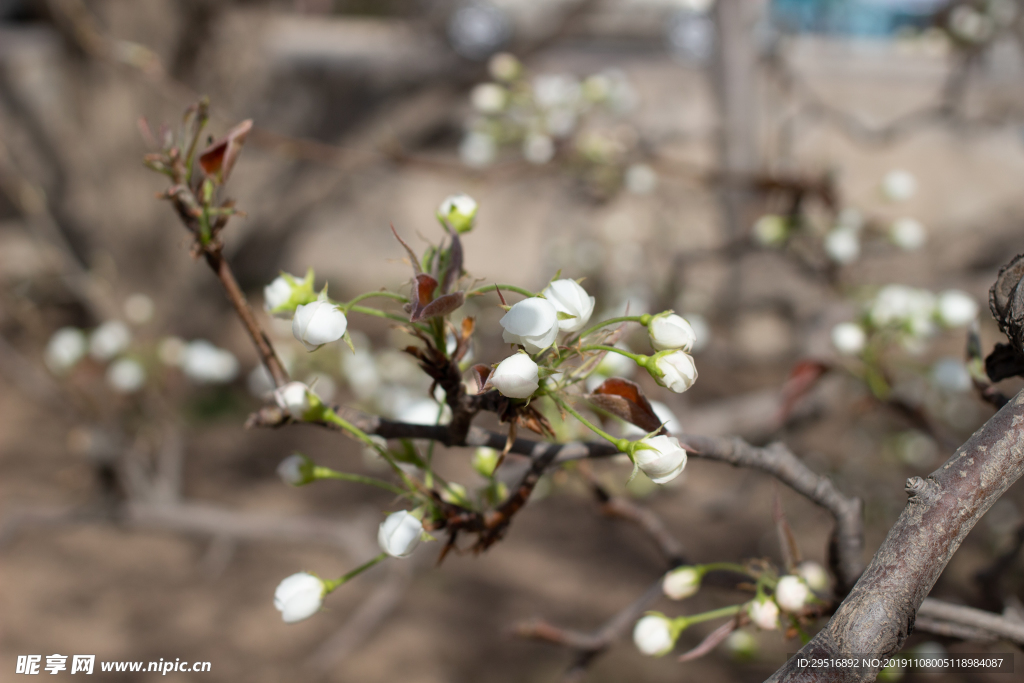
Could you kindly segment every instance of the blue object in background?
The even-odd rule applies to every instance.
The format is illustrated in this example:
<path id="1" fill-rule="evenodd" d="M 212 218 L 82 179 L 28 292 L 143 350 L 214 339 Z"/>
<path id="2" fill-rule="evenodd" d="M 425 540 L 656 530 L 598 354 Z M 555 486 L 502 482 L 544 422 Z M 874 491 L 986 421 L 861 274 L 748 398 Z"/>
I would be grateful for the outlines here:
<path id="1" fill-rule="evenodd" d="M 929 24 L 931 16 L 947 4 L 949 0 L 771 0 L 771 18 L 776 27 L 786 32 L 808 32 L 873 37 L 890 36 L 906 28 L 924 28 Z"/>

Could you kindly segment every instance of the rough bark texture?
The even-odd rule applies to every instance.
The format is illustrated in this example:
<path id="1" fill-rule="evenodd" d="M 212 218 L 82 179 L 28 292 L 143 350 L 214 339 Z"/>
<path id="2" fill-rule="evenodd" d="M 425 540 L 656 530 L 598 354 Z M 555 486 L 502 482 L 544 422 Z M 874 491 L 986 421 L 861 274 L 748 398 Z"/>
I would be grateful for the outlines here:
<path id="1" fill-rule="evenodd" d="M 881 656 L 897 653 L 914 627 L 916 613 L 959 545 L 981 517 L 1024 472 L 1024 392 L 1020 393 L 977 431 L 944 465 L 925 479 L 915 477 L 907 480 L 908 504 L 854 588 L 825 627 L 800 652 L 771 677 L 768 681 L 835 682 L 874 681 L 877 669 L 816 671 L 797 667 L 797 659 L 851 654 Z"/>

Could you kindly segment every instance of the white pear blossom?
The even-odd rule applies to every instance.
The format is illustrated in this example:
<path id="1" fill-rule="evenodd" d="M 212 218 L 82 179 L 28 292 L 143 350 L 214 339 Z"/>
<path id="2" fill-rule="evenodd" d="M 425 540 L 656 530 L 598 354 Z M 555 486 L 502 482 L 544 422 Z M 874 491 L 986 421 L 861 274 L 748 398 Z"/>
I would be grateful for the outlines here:
<path id="1" fill-rule="evenodd" d="M 421 541 L 423 530 L 422 522 L 409 512 L 404 510 L 390 514 L 380 526 L 378 536 L 378 540 L 381 550 L 394 557 L 403 558 L 411 555 Z"/>
<path id="2" fill-rule="evenodd" d="M 831 333 L 831 339 L 833 344 L 840 354 L 845 355 L 855 355 L 861 352 L 865 348 L 867 337 L 865 331 L 859 324 L 851 322 L 844 322 L 833 326 Z"/>
<path id="3" fill-rule="evenodd" d="M 757 652 L 757 640 L 746 630 L 737 630 L 732 632 L 724 642 L 725 647 L 735 659 L 742 661 L 746 661 L 754 657 Z"/>
<path id="4" fill-rule="evenodd" d="M 655 484 L 663 484 L 677 477 L 685 468 L 687 461 L 687 454 L 675 437 L 661 435 L 648 438 L 641 441 L 652 448 L 638 448 L 633 455 L 637 465 Z"/>
<path id="5" fill-rule="evenodd" d="M 283 272 L 268 285 L 264 289 L 264 309 L 270 314 L 278 318 L 287 319 L 292 317 L 297 306 L 313 301 L 316 297 L 313 291 L 313 272 L 309 271 L 306 277 L 302 278 Z"/>
<path id="6" fill-rule="evenodd" d="M 847 228 L 838 228 L 829 232 L 824 239 L 824 248 L 830 259 L 839 264 L 850 264 L 860 256 L 860 245 L 858 233 L 854 230 Z"/>
<path id="7" fill-rule="evenodd" d="M 295 338 L 299 340 L 308 351 L 313 351 L 325 344 L 338 340 L 345 334 L 347 327 L 347 318 L 340 308 L 323 297 L 316 301 L 297 307 L 292 323 L 292 331 Z"/>
<path id="8" fill-rule="evenodd" d="M 309 388 L 304 383 L 292 381 L 274 391 L 274 399 L 278 406 L 296 420 L 302 420 L 312 406 Z"/>
<path id="9" fill-rule="evenodd" d="M 869 317 L 874 325 L 878 327 L 897 325 L 907 326 L 913 334 L 924 334 L 930 332 L 931 320 L 935 311 L 935 297 L 930 291 L 894 284 L 883 287 L 876 296 L 869 309 Z"/>
<path id="10" fill-rule="evenodd" d="M 774 598 L 779 607 L 788 612 L 798 612 L 804 607 L 811 595 L 811 590 L 801 577 L 792 575 L 787 575 L 780 578 L 776 587 Z"/>
<path id="11" fill-rule="evenodd" d="M 913 196 L 917 188 L 917 182 L 915 177 L 910 173 L 904 170 L 898 169 L 889 172 L 885 175 L 882 181 L 882 190 L 885 197 L 891 201 L 898 202 L 907 200 Z"/>
<path id="12" fill-rule="evenodd" d="M 641 653 L 650 656 L 658 656 L 666 654 L 674 647 L 674 641 L 671 622 L 665 617 L 661 615 L 647 615 L 639 620 L 635 626 L 633 633 L 633 639 L 636 646 Z"/>
<path id="13" fill-rule="evenodd" d="M 555 306 L 547 300 L 539 297 L 531 297 L 518 302 L 498 321 L 504 329 L 502 338 L 505 342 L 523 345 L 529 353 L 537 353 L 551 346 L 559 331 L 559 322 Z"/>
<path id="14" fill-rule="evenodd" d="M 683 317 L 674 314 L 660 314 L 652 318 L 648 326 L 648 332 L 652 346 L 659 351 L 677 349 L 687 352 L 691 351 L 696 341 L 696 335 L 690 324 Z"/>
<path id="15" fill-rule="evenodd" d="M 778 628 L 779 608 L 773 600 L 766 598 L 761 599 L 755 599 L 748 604 L 748 614 L 751 620 L 755 625 L 764 630 L 774 630 Z"/>
<path id="16" fill-rule="evenodd" d="M 131 333 L 128 328 L 122 321 L 112 320 L 104 323 L 93 331 L 90 338 L 90 355 L 97 360 L 106 361 L 123 352 L 128 346 L 131 340 Z"/>
<path id="17" fill-rule="evenodd" d="M 668 572 L 663 579 L 662 586 L 664 594 L 673 600 L 682 600 L 695 594 L 699 591 L 702 579 L 702 574 L 697 568 L 690 566 L 683 566 Z"/>
<path id="18" fill-rule="evenodd" d="M 109 385 L 117 392 L 127 394 L 136 392 L 144 385 L 146 376 L 143 368 L 137 361 L 127 358 L 121 358 L 111 364 L 107 370 L 106 379 Z"/>
<path id="19" fill-rule="evenodd" d="M 587 293 L 585 289 L 572 279 L 560 279 L 552 282 L 543 290 L 542 294 L 555 308 L 557 312 L 574 317 L 559 320 L 558 325 L 561 330 L 567 332 L 575 332 L 583 329 L 592 316 L 596 299 Z"/>
<path id="20" fill-rule="evenodd" d="M 490 376 L 490 383 L 498 392 L 507 397 L 523 399 L 528 398 L 539 388 L 539 367 L 527 354 L 517 353 L 500 362 Z"/>
<path id="21" fill-rule="evenodd" d="M 804 561 L 797 566 L 797 573 L 807 584 L 812 590 L 820 592 L 826 590 L 829 585 L 829 577 L 827 572 L 821 564 L 813 561 Z"/>
<path id="22" fill-rule="evenodd" d="M 692 357 L 684 351 L 679 350 L 667 354 L 654 356 L 656 369 L 661 376 L 656 376 L 652 373 L 657 383 L 677 393 L 682 393 L 689 389 L 695 382 L 698 375 L 696 367 Z"/>
<path id="23" fill-rule="evenodd" d="M 540 133 L 534 133 L 526 136 L 523 141 L 522 148 L 522 153 L 525 159 L 529 162 L 536 165 L 544 165 L 551 161 L 555 155 L 555 145 L 553 140 L 550 136 Z"/>
<path id="24" fill-rule="evenodd" d="M 459 233 L 469 232 L 473 227 L 478 208 L 477 202 L 467 194 L 459 193 L 445 198 L 440 205 L 437 212 L 439 217 L 445 220 Z"/>
<path id="25" fill-rule="evenodd" d="M 64 327 L 59 329 L 51 336 L 45 351 L 45 361 L 48 368 L 57 375 L 73 367 L 85 354 L 87 345 L 86 338 L 82 331 L 74 327 Z"/>
<path id="26" fill-rule="evenodd" d="M 488 64 L 488 68 L 489 72 L 494 79 L 501 81 L 509 82 L 517 78 L 522 70 L 519 60 L 513 55 L 503 51 L 492 56 Z"/>
<path id="27" fill-rule="evenodd" d="M 313 480 L 312 471 L 313 465 L 312 461 L 308 458 L 300 454 L 293 454 L 284 459 L 277 468 L 277 473 L 284 483 L 291 486 L 300 486 L 309 483 Z"/>
<path id="28" fill-rule="evenodd" d="M 308 573 L 302 572 L 291 575 L 283 580 L 275 590 L 274 605 L 282 614 L 282 618 L 285 623 L 294 623 L 311 617 L 321 608 L 326 588 L 322 580 Z"/>
<path id="29" fill-rule="evenodd" d="M 905 251 L 915 251 L 921 248 L 925 244 L 927 237 L 927 233 L 923 225 L 918 221 L 912 218 L 905 217 L 896 220 L 890 225 L 889 238 L 896 246 Z"/>
<path id="30" fill-rule="evenodd" d="M 937 306 L 938 318 L 945 327 L 957 327 L 967 325 L 973 322 L 978 314 L 978 305 L 972 296 L 960 290 L 946 290 L 939 294 Z"/>
<path id="31" fill-rule="evenodd" d="M 481 131 L 470 131 L 463 139 L 459 147 L 459 156 L 464 164 L 473 168 L 483 168 L 493 163 L 497 154 L 497 144 L 493 137 Z"/>
<path id="32" fill-rule="evenodd" d="M 239 363 L 231 352 L 217 347 L 205 340 L 196 340 L 189 343 L 185 348 L 181 365 L 182 369 L 187 376 L 195 382 L 217 384 L 230 382 L 238 375 Z"/>
<path id="33" fill-rule="evenodd" d="M 503 110 L 508 100 L 508 91 L 503 87 L 495 83 L 482 83 L 475 86 L 470 93 L 470 100 L 473 107 L 478 111 L 484 114 L 495 114 Z"/>

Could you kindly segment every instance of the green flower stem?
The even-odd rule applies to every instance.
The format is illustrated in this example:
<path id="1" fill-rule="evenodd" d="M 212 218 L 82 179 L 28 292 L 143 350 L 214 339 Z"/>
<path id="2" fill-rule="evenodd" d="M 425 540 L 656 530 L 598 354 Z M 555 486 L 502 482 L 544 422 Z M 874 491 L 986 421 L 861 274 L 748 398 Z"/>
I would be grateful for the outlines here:
<path id="1" fill-rule="evenodd" d="M 327 422 L 337 425 L 363 443 L 372 448 L 389 464 L 394 472 L 399 475 L 410 491 L 417 489 L 415 484 L 405 472 L 396 463 L 388 450 L 374 441 L 364 432 L 339 416 L 333 409 L 325 407 L 323 411 L 323 419 Z"/>
<path id="2" fill-rule="evenodd" d="M 520 294 L 526 297 L 534 297 L 538 294 L 527 289 L 508 284 L 489 284 L 469 291 L 466 295 L 467 299 L 470 297 L 477 296 L 499 289 L 507 291 L 512 291 Z"/>
<path id="3" fill-rule="evenodd" d="M 366 563 L 354 569 L 337 579 L 323 581 L 325 587 L 324 592 L 324 596 L 332 592 L 343 584 L 379 563 L 388 557 L 387 553 L 381 553 Z"/>
<path id="4" fill-rule="evenodd" d="M 607 325 L 623 322 L 637 322 L 646 326 L 650 321 L 652 316 L 648 314 L 637 316 L 625 316 L 608 319 L 600 322 L 588 329 L 578 335 L 578 338 L 581 339 Z"/>
<path id="5" fill-rule="evenodd" d="M 591 423 L 562 399 L 555 394 L 548 392 L 547 395 L 561 407 L 594 432 L 611 443 L 622 452 L 629 454 L 632 460 L 631 449 L 632 442 L 628 439 L 614 437 Z"/>
<path id="6" fill-rule="evenodd" d="M 355 305 L 351 305 L 346 309 L 346 313 L 349 310 L 360 313 L 377 317 L 390 319 L 409 324 L 409 321 L 407 317 L 370 307 Z"/>
<path id="7" fill-rule="evenodd" d="M 751 571 L 746 567 L 737 563 L 721 562 L 717 562 L 695 566 L 702 574 L 711 571 L 730 571 L 746 575 L 751 577 Z"/>
<path id="8" fill-rule="evenodd" d="M 400 496 L 409 496 L 408 492 L 387 482 L 372 477 L 336 471 L 326 467 L 316 465 L 313 469 L 313 477 L 318 480 L 323 479 L 334 479 L 364 484 L 380 488 Z"/>
<path id="9" fill-rule="evenodd" d="M 360 301 L 371 298 L 378 297 L 389 298 L 404 303 L 408 303 L 409 298 L 399 293 L 384 291 L 382 290 L 363 293 L 357 296 L 350 301 L 338 304 L 347 312 L 352 306 Z"/>
<path id="10" fill-rule="evenodd" d="M 673 620 L 673 626 L 681 631 L 694 624 L 721 618 L 733 616 L 742 610 L 744 605 L 734 605 L 694 615 L 679 617 Z"/>
<path id="11" fill-rule="evenodd" d="M 613 346 L 605 345 L 588 345 L 580 348 L 579 351 L 598 351 L 613 352 L 627 357 L 633 360 L 640 366 L 646 368 L 651 357 L 646 355 L 633 353 Z"/>

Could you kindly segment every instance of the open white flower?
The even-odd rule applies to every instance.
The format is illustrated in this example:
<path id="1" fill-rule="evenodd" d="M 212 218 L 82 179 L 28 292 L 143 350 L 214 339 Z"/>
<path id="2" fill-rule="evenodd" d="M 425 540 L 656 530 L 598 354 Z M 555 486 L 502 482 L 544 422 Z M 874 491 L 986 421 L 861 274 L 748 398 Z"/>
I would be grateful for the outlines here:
<path id="1" fill-rule="evenodd" d="M 892 201 L 897 202 L 904 201 L 913 196 L 916 191 L 917 185 L 916 178 L 910 173 L 904 170 L 897 169 L 889 172 L 884 176 L 882 183 L 882 190 L 885 197 Z"/>
<path id="2" fill-rule="evenodd" d="M 311 617 L 321 608 L 325 591 L 325 585 L 319 578 L 304 572 L 290 575 L 280 583 L 275 591 L 274 602 L 275 608 L 282 612 L 282 618 L 285 623 L 294 623 Z"/>
<path id="3" fill-rule="evenodd" d="M 505 342 L 523 345 L 529 353 L 537 353 L 551 346 L 560 330 L 556 307 L 547 300 L 539 297 L 531 297 L 518 302 L 498 321 L 504 329 L 502 338 Z"/>
<path id="4" fill-rule="evenodd" d="M 657 373 L 651 373 L 657 383 L 677 393 L 682 393 L 689 389 L 696 381 L 698 374 L 692 357 L 684 351 L 680 350 L 663 355 L 654 356 L 656 369 L 661 376 L 657 376 Z"/>
<path id="5" fill-rule="evenodd" d="M 831 332 L 832 343 L 842 355 L 855 355 L 861 352 L 865 348 L 867 338 L 864 329 L 856 323 L 850 322 L 844 322 L 834 326 Z"/>
<path id="6" fill-rule="evenodd" d="M 423 530 L 422 522 L 409 512 L 403 510 L 389 515 L 379 527 L 378 540 L 381 550 L 396 558 L 403 558 L 411 555 L 421 541 Z"/>
<path id="7" fill-rule="evenodd" d="M 804 607 L 811 595 L 810 589 L 801 577 L 792 575 L 787 575 L 780 578 L 776 587 L 774 598 L 779 607 L 788 612 L 798 612 Z"/>
<path id="8" fill-rule="evenodd" d="M 297 307 L 292 323 L 292 331 L 295 338 L 299 340 L 308 351 L 314 351 L 323 345 L 341 339 L 347 329 L 347 318 L 340 308 L 323 298 L 316 301 Z"/>
<path id="9" fill-rule="evenodd" d="M 131 333 L 129 329 L 122 321 L 112 320 L 102 324 L 92 332 L 90 339 L 90 353 L 96 360 L 103 361 L 109 360 L 126 349 L 131 341 Z"/>
<path id="10" fill-rule="evenodd" d="M 45 351 L 45 361 L 48 368 L 53 372 L 58 374 L 66 371 L 73 367 L 82 357 L 86 351 L 87 343 L 84 333 L 79 329 L 72 327 L 64 327 L 59 329 L 51 336 Z"/>
<path id="11" fill-rule="evenodd" d="M 697 568 L 690 566 L 683 566 L 668 572 L 663 579 L 662 585 L 664 594 L 673 600 L 682 600 L 695 594 L 699 591 L 702 579 L 702 574 Z"/>
<path id="12" fill-rule="evenodd" d="M 648 326 L 648 332 L 652 346 L 659 351 L 663 350 L 678 349 L 687 352 L 691 351 L 696 341 L 696 334 L 690 324 L 681 316 L 674 314 L 660 314 L 652 318 Z"/>
<path id="13" fill-rule="evenodd" d="M 539 388 L 539 367 L 527 354 L 517 353 L 500 362 L 491 375 L 490 384 L 504 396 L 522 399 L 529 398 Z"/>
<path id="14" fill-rule="evenodd" d="M 595 303 L 595 298 L 587 293 L 585 289 L 572 279 L 560 279 L 550 283 L 542 292 L 543 296 L 554 306 L 557 312 L 574 317 L 558 320 L 558 326 L 562 331 L 573 332 L 581 330 L 591 318 Z"/>
<path id="15" fill-rule="evenodd" d="M 293 419 L 302 421 L 312 406 L 311 393 L 307 385 L 301 382 L 290 382 L 274 391 L 274 399 L 279 407 L 290 414 Z"/>
<path id="16" fill-rule="evenodd" d="M 960 290 L 947 290 L 939 294 L 937 305 L 938 318 L 945 327 L 957 327 L 967 325 L 973 322 L 978 314 L 978 306 L 973 297 Z"/>
<path id="17" fill-rule="evenodd" d="M 748 614 L 751 620 L 755 625 L 764 630 L 774 630 L 778 628 L 779 608 L 774 601 L 767 598 L 759 600 L 755 599 L 748 604 Z"/>
<path id="18" fill-rule="evenodd" d="M 685 468 L 687 461 L 687 454 L 675 437 L 662 435 L 645 439 L 641 442 L 652 448 L 638 448 L 633 455 L 637 465 L 655 484 L 663 484 L 677 477 Z"/>
<path id="19" fill-rule="evenodd" d="M 659 615 L 647 615 L 639 620 L 635 626 L 633 633 L 634 643 L 641 653 L 650 656 L 660 656 L 669 652 L 674 646 L 671 623 L 666 617 Z"/>
<path id="20" fill-rule="evenodd" d="M 455 195 L 451 195 L 444 199 L 438 209 L 437 214 L 439 218 L 446 221 L 459 233 L 469 232 L 473 227 L 478 208 L 477 202 L 467 194 L 460 193 Z"/>

